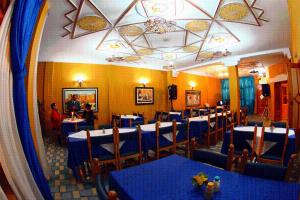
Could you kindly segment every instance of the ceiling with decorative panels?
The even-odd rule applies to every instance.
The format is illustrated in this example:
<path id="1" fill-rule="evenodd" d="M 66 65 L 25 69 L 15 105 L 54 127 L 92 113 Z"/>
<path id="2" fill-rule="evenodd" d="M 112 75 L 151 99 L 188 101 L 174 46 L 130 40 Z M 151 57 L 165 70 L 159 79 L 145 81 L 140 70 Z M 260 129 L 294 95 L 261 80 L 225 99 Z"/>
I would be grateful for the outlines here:
<path id="1" fill-rule="evenodd" d="M 63 0 L 50 0 L 50 10 L 43 35 L 39 61 L 98 63 L 102 64 L 111 63 L 118 65 L 163 69 L 171 64 L 177 69 L 216 60 L 216 62 L 225 57 L 279 48 L 289 47 L 289 22 L 286 1 L 280 0 Z"/>

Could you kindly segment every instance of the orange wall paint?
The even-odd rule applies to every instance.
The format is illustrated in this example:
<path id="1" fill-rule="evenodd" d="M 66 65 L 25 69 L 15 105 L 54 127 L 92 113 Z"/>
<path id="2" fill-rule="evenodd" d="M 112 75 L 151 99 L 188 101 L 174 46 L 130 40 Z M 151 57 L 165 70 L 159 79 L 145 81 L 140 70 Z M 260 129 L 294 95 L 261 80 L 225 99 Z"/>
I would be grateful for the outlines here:
<path id="1" fill-rule="evenodd" d="M 178 98 L 174 103 L 174 109 L 185 109 L 185 90 L 190 90 L 189 82 L 193 80 L 196 84 L 195 90 L 201 90 L 201 104 L 208 102 L 209 104 L 213 105 L 221 98 L 220 91 L 220 80 L 215 78 L 205 77 L 183 73 L 180 73 L 177 78 L 168 78 L 169 73 L 165 71 L 153 70 L 129 67 L 106 65 L 90 64 L 68 63 L 58 63 L 49 62 L 45 63 L 39 63 L 38 76 L 38 80 L 43 88 L 43 90 L 38 89 L 38 95 L 39 101 L 43 102 L 46 110 L 46 118 L 49 119 L 49 115 L 51 111 L 50 106 L 51 102 L 56 102 L 61 111 L 62 107 L 62 88 L 69 88 L 78 87 L 78 83 L 76 83 L 76 76 L 80 75 L 86 78 L 82 87 L 98 87 L 98 103 L 99 111 L 97 114 L 99 118 L 95 125 L 109 123 L 112 112 L 121 114 L 123 113 L 130 114 L 133 112 L 144 112 L 146 120 L 152 119 L 156 110 L 167 111 L 169 108 L 168 91 L 167 86 L 171 84 L 178 84 Z M 139 106 L 135 105 L 135 87 L 143 86 L 138 81 L 142 78 L 146 78 L 150 82 L 145 86 L 154 87 L 154 93 L 155 101 L 154 105 L 147 105 Z"/>
<path id="2" fill-rule="evenodd" d="M 205 103 L 209 103 L 211 106 L 216 105 L 216 101 L 220 100 L 221 98 L 221 80 L 216 78 L 207 77 L 190 74 L 181 72 L 176 78 L 171 78 L 171 84 L 173 84 L 177 85 L 178 93 L 177 98 L 178 99 L 173 102 L 174 109 L 176 110 L 180 110 L 185 109 L 185 90 L 191 90 L 190 82 L 194 82 L 196 85 L 193 90 L 200 90 L 201 92 L 201 106 Z"/>

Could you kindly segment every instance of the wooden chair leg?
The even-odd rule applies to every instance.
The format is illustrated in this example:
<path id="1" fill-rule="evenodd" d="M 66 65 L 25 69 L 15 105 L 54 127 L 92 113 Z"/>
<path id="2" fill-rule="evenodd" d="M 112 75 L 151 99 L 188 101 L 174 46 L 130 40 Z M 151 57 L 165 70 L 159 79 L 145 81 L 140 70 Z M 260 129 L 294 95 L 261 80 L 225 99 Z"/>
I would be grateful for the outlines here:
<path id="1" fill-rule="evenodd" d="M 209 150 L 210 146 L 210 136 L 211 135 L 207 134 L 207 147 Z"/>
<path id="2" fill-rule="evenodd" d="M 190 157 L 190 149 L 189 142 L 187 142 L 185 146 L 186 146 L 186 155 L 189 159 Z"/>

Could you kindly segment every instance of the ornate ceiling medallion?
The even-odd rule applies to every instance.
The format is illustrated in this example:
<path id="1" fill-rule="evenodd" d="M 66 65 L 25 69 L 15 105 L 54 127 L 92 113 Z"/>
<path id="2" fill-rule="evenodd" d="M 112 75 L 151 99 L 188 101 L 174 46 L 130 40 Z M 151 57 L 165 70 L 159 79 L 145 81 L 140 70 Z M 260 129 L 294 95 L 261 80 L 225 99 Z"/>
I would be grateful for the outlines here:
<path id="1" fill-rule="evenodd" d="M 152 49 L 146 48 L 148 49 L 141 49 L 137 50 L 137 53 L 140 55 L 152 55 L 154 51 Z"/>
<path id="2" fill-rule="evenodd" d="M 124 61 L 129 62 L 133 62 L 141 60 L 141 57 L 139 56 L 126 56 L 125 58 L 124 56 Z"/>
<path id="3" fill-rule="evenodd" d="M 140 26 L 132 25 L 128 25 L 130 26 L 124 26 L 119 29 L 119 31 L 122 35 L 129 36 L 138 36 L 142 34 L 143 34 L 143 32 L 142 28 L 138 27 Z"/>
<path id="4" fill-rule="evenodd" d="M 147 32 L 149 33 L 153 33 L 162 34 L 169 32 L 172 32 L 176 30 L 176 27 L 174 26 L 176 23 L 172 21 L 167 21 L 166 19 L 158 17 L 154 17 L 156 18 L 151 18 L 147 20 L 144 24 L 145 27 Z"/>
<path id="5" fill-rule="evenodd" d="M 103 30 L 107 25 L 107 23 L 104 18 L 97 16 L 85 16 L 81 18 L 80 18 L 77 23 L 78 25 L 81 29 L 93 32 L 95 32 Z"/>
<path id="6" fill-rule="evenodd" d="M 245 4 L 239 3 L 230 3 L 221 7 L 220 12 L 219 14 L 222 19 L 232 21 L 238 21 L 243 19 L 249 14 L 249 10 Z"/>
<path id="7" fill-rule="evenodd" d="M 188 22 L 185 26 L 186 29 L 193 32 L 201 32 L 207 30 L 208 30 L 209 26 L 209 23 L 207 21 L 199 20 L 195 20 Z"/>
<path id="8" fill-rule="evenodd" d="M 183 51 L 189 53 L 194 53 L 198 51 L 199 51 L 199 47 L 191 45 L 183 47 Z"/>

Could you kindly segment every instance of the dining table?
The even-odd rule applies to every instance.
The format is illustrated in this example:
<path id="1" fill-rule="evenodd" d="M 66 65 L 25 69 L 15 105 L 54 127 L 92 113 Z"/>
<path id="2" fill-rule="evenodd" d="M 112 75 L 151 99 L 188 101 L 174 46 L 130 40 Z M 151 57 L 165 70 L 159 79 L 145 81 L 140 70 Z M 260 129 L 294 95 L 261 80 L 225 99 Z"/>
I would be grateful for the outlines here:
<path id="1" fill-rule="evenodd" d="M 140 126 L 142 134 L 142 148 L 145 155 L 152 149 L 155 149 L 156 145 L 156 124 L 146 124 Z M 162 145 L 167 144 L 173 141 L 173 134 L 171 133 L 170 133 L 162 135 L 163 136 L 159 138 L 161 146 Z M 171 127 L 174 124 L 171 122 L 160 122 L 159 124 L 159 128 Z M 178 129 L 176 132 L 176 135 L 181 134 Z M 176 122 L 177 125 L 181 124 L 181 122 Z"/>
<path id="2" fill-rule="evenodd" d="M 203 136 L 208 130 L 208 115 L 200 115 L 200 116 L 189 118 L 190 125 L 190 129 L 189 132 L 190 138 L 194 138 L 201 139 Z M 220 117 L 223 119 L 221 120 L 220 120 L 218 125 L 220 126 L 222 122 L 223 124 L 226 116 L 226 113 L 224 112 L 222 116 L 222 113 L 217 113 L 218 117 Z M 212 118 L 215 118 L 215 114 L 210 114 L 211 119 Z M 212 123 L 211 125 L 213 125 Z"/>
<path id="3" fill-rule="evenodd" d="M 79 176 L 76 173 L 76 167 L 84 164 L 84 162 L 88 160 L 88 155 L 87 138 L 86 131 L 80 131 L 75 133 L 71 134 L 67 137 L 68 149 L 68 159 L 67 164 L 69 168 L 73 170 L 73 174 L 77 177 Z M 113 143 L 109 143 L 105 144 L 101 144 L 99 149 L 101 150 L 97 152 L 98 156 L 102 156 L 105 157 L 109 155 L 114 155 L 114 148 Z M 113 129 L 103 129 L 101 130 L 90 130 L 90 136 L 93 137 L 103 137 L 113 135 Z M 132 143 L 132 141 L 125 141 L 127 140 L 120 142 L 119 146 L 120 150 L 128 151 L 126 150 L 131 149 L 136 148 L 137 144 Z M 120 134 L 134 131 L 137 128 L 119 128 L 119 132 Z"/>
<path id="4" fill-rule="evenodd" d="M 133 122 L 140 122 L 140 124 L 143 124 L 143 117 L 138 116 L 134 115 L 122 115 L 120 116 L 121 120 L 121 126 L 124 127 L 130 127 L 131 123 L 130 125 L 130 119 Z"/>
<path id="5" fill-rule="evenodd" d="M 66 137 L 71 133 L 77 132 L 78 127 L 82 126 L 86 126 L 86 120 L 81 118 L 65 118 L 62 122 L 61 127 L 61 131 L 62 135 Z"/>
<path id="6" fill-rule="evenodd" d="M 300 185 L 295 183 L 290 183 L 281 181 L 277 181 L 248 176 L 241 174 L 224 170 L 216 167 L 192 160 L 177 155 L 173 155 L 158 160 L 118 171 L 114 171 L 109 174 L 109 184 L 110 190 L 115 190 L 120 200 L 170 200 L 195 200 L 204 199 L 204 194 L 205 186 L 199 187 L 192 186 L 192 177 L 201 172 L 205 173 L 208 177 L 209 182 L 213 180 L 215 176 L 220 176 L 220 191 L 213 193 L 213 200 L 295 200 L 299 199 L 300 189 Z"/>
<path id="7" fill-rule="evenodd" d="M 289 129 L 287 146 L 284 158 L 284 165 L 287 165 L 289 161 L 291 155 L 296 152 L 296 145 L 295 132 L 293 129 Z M 229 153 L 228 152 L 228 148 L 230 143 L 230 131 L 227 131 L 224 135 L 224 140 L 222 146 L 221 152 L 225 154 Z M 286 128 L 270 127 L 265 127 L 265 132 L 269 133 L 280 134 L 286 134 Z M 244 132 L 254 132 L 254 126 L 239 126 L 234 128 L 234 131 L 237 132 L 243 133 Z M 258 154 L 259 148 L 259 144 L 258 146 L 262 133 L 262 127 L 257 127 L 256 144 L 257 144 L 253 150 L 254 150 L 256 154 Z M 262 153 L 264 153 L 274 147 L 277 143 L 273 141 L 265 141 L 262 149 Z M 247 140 L 248 146 L 252 146 L 253 140 Z"/>

